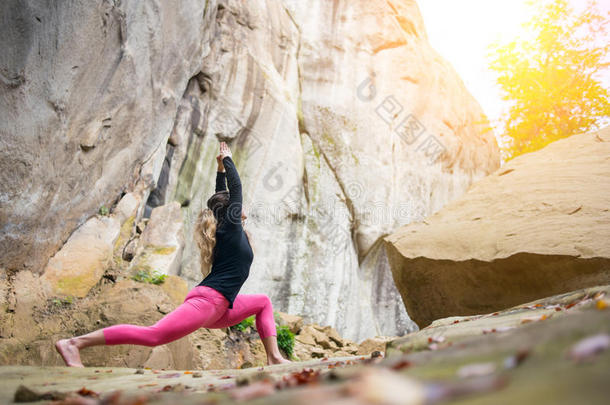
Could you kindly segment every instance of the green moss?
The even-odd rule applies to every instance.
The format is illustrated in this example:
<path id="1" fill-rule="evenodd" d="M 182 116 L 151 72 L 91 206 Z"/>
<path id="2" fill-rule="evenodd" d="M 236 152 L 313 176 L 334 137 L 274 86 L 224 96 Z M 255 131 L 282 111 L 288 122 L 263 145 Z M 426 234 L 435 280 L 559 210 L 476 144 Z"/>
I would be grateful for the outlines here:
<path id="1" fill-rule="evenodd" d="M 322 135 L 323 140 L 327 143 L 332 145 L 334 147 L 336 146 L 336 142 L 334 138 L 329 134 L 327 132 L 323 132 Z"/>
<path id="2" fill-rule="evenodd" d="M 102 205 L 99 209 L 98 211 L 99 215 L 105 216 L 109 215 L 109 208 L 104 205 Z"/>
<path id="3" fill-rule="evenodd" d="M 210 170 L 214 170 L 216 163 L 215 157 L 218 153 L 218 142 L 214 141 L 202 141 L 198 137 L 187 151 L 187 155 L 181 167 L 179 174 L 175 192 L 171 199 L 175 200 L 184 206 L 186 202 L 192 200 L 192 193 L 195 188 L 194 185 L 199 183 L 198 178 L 209 177 Z"/>
<path id="4" fill-rule="evenodd" d="M 78 276 L 73 276 L 63 277 L 57 281 L 57 289 L 63 293 L 73 293 L 78 290 L 82 289 L 83 285 L 87 284 L 88 277 L 84 275 L 80 275 Z"/>
<path id="5" fill-rule="evenodd" d="M 153 248 L 152 252 L 153 254 L 164 255 L 168 255 L 172 253 L 176 250 L 176 247 L 172 246 L 165 246 L 163 247 L 157 247 Z"/>
<path id="6" fill-rule="evenodd" d="M 130 278 L 133 280 L 139 282 L 148 283 L 158 285 L 164 283 L 166 276 L 165 274 L 161 274 L 156 271 L 152 272 L 152 273 L 148 270 L 139 270 Z"/>
<path id="7" fill-rule="evenodd" d="M 52 303 L 56 306 L 60 307 L 72 305 L 74 298 L 73 296 L 67 296 L 69 297 L 61 298 L 56 298 L 52 300 Z"/>
<path id="8" fill-rule="evenodd" d="M 299 97 L 297 101 L 297 116 L 299 132 L 301 133 L 306 132 L 306 130 L 304 120 L 304 115 L 302 109 L 302 101 L 300 97 Z"/>
<path id="9" fill-rule="evenodd" d="M 125 221 L 121 227 L 119 235 L 114 245 L 115 256 L 117 254 L 117 250 L 121 249 L 123 245 L 125 240 L 129 238 L 131 234 L 135 220 L 135 216 L 131 216 Z"/>

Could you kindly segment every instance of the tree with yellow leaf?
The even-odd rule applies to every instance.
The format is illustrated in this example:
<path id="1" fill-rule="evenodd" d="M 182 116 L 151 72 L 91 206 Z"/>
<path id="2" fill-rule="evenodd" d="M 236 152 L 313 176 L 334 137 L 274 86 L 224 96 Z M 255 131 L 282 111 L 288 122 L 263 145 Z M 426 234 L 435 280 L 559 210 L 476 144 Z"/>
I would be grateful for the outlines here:
<path id="1" fill-rule="evenodd" d="M 490 68 L 498 73 L 497 82 L 502 91 L 502 98 L 510 103 L 507 115 L 502 118 L 499 126 L 506 143 L 503 153 L 507 160 L 524 153 L 535 151 L 556 140 L 598 128 L 610 118 L 609 90 L 604 87 L 601 77 L 609 74 L 609 64 L 606 58 L 610 49 L 606 27 L 609 19 L 600 12 L 595 1 L 590 0 L 583 12 L 575 13 L 566 0 L 531 1 L 527 4 L 536 11 L 535 17 L 523 25 L 527 32 L 526 36 L 518 38 L 506 44 L 493 43 L 490 47 Z"/>

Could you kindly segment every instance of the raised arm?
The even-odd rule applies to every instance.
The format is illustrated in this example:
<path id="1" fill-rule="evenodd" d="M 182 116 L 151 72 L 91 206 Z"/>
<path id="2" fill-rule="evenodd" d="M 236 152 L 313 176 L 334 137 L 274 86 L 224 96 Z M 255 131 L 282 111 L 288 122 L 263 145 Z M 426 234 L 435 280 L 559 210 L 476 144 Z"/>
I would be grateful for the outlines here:
<path id="1" fill-rule="evenodd" d="M 224 191 L 226 190 L 226 185 L 225 178 L 226 180 L 225 172 L 217 171 L 216 180 L 215 192 Z"/>
<path id="2" fill-rule="evenodd" d="M 229 202 L 232 203 L 239 204 L 240 208 L 241 209 L 242 201 L 242 187 L 239 175 L 232 159 L 230 156 L 226 156 L 223 158 L 223 162 L 226 172 L 227 182 L 230 195 Z M 241 210 L 240 211 L 240 216 L 241 214 Z"/>
<path id="3" fill-rule="evenodd" d="M 229 191 L 229 204 L 226 211 L 227 222 L 233 225 L 241 226 L 242 202 L 242 188 L 240 178 L 236 168 L 232 159 L 232 154 L 229 147 L 225 142 L 220 142 L 220 156 L 222 157 L 222 161 L 226 174 Z"/>
<path id="4" fill-rule="evenodd" d="M 217 172 L 216 181 L 215 192 L 224 191 L 226 191 L 226 187 L 225 180 L 226 179 L 225 170 L 222 160 L 223 155 L 219 154 L 216 158 L 217 162 Z"/>

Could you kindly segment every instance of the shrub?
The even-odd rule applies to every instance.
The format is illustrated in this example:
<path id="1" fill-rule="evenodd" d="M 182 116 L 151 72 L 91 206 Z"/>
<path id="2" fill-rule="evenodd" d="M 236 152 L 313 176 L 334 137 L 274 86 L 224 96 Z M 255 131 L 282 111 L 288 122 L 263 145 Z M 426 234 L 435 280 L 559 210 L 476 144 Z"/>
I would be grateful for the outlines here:
<path id="1" fill-rule="evenodd" d="M 109 215 L 109 208 L 103 205 L 99 208 L 99 215 L 105 216 Z"/>
<path id="2" fill-rule="evenodd" d="M 239 323 L 230 327 L 236 330 L 242 331 L 242 332 L 249 328 L 254 326 L 255 322 L 255 316 L 250 316 Z"/>
<path id="3" fill-rule="evenodd" d="M 290 330 L 288 326 L 284 325 L 277 328 L 277 339 L 278 347 L 290 358 L 294 357 L 293 356 L 294 345 L 295 337 L 294 333 Z"/>

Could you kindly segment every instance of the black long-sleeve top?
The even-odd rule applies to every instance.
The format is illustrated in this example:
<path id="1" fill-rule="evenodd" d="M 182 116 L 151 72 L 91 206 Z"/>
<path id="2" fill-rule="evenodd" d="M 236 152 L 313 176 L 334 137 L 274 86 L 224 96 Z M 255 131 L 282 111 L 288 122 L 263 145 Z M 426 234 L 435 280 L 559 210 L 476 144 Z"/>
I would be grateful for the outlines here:
<path id="1" fill-rule="evenodd" d="M 231 157 L 227 156 L 222 159 L 225 168 L 229 191 L 229 205 L 218 220 L 216 232 L 216 244 L 213 251 L 212 267 L 210 273 L 199 285 L 214 288 L 229 300 L 229 308 L 233 308 L 233 302 L 239 291 L 249 274 L 249 269 L 253 260 L 253 252 L 243 228 L 241 220 L 242 204 L 242 188 L 239 176 Z M 226 190 L 225 183 L 225 173 L 217 171 L 216 184 L 216 192 Z"/>

